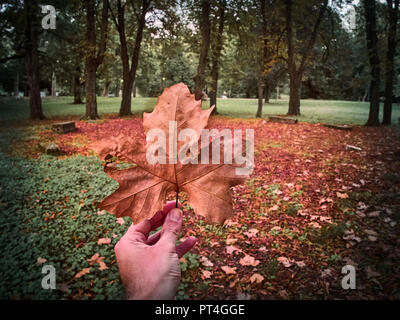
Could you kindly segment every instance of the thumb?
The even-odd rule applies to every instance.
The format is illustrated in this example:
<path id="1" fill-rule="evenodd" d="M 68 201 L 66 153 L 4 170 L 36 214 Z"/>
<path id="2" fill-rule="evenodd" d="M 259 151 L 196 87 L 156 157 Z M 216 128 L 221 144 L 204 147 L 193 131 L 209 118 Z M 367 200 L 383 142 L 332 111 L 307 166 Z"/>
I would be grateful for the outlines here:
<path id="1" fill-rule="evenodd" d="M 182 225 L 182 212 L 181 210 L 177 208 L 173 208 L 168 214 L 166 218 L 162 228 L 160 242 L 172 244 L 175 247 L 176 242 L 180 233 Z"/>

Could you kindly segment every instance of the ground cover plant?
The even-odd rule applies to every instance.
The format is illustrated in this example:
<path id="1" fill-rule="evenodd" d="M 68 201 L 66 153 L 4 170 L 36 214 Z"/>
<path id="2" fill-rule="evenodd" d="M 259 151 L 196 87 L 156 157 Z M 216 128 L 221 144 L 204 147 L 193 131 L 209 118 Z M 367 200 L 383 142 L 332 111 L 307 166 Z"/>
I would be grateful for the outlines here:
<path id="1" fill-rule="evenodd" d="M 262 119 L 244 119 L 217 115 L 209 120 L 209 128 L 253 128 L 255 132 L 255 169 L 249 181 L 233 188 L 234 218 L 221 225 L 206 224 L 202 217 L 195 216 L 183 192 L 179 194 L 184 206 L 183 238 L 193 235 L 199 238 L 199 242 L 192 251 L 181 259 L 182 281 L 177 295 L 177 299 L 245 299 L 249 298 L 270 299 L 362 298 L 375 299 L 399 297 L 399 227 L 400 207 L 399 132 L 397 127 L 374 128 L 354 126 L 350 132 L 323 127 L 320 123 L 278 124 Z M 92 141 L 122 133 L 129 135 L 143 132 L 141 116 L 119 119 L 109 116 L 96 121 L 76 120 L 77 132 L 57 135 L 51 131 L 52 120 L 37 124 L 18 123 L 1 130 L 0 202 L 1 210 L 1 298 L 6 299 L 36 298 L 73 299 L 123 299 L 123 292 L 113 250 L 115 244 L 130 224 L 130 218 L 118 218 L 98 208 L 98 203 L 117 188 L 117 184 L 104 174 L 101 160 L 87 147 Z M 41 285 L 41 267 L 49 262 L 57 269 L 57 290 L 42 290 Z M 341 286 L 341 268 L 348 263 L 357 267 L 357 290 L 343 290 Z M 58 156 L 45 155 L 39 143 L 56 142 L 64 153 Z M 358 146 L 362 151 L 349 150 L 346 145 Z"/>

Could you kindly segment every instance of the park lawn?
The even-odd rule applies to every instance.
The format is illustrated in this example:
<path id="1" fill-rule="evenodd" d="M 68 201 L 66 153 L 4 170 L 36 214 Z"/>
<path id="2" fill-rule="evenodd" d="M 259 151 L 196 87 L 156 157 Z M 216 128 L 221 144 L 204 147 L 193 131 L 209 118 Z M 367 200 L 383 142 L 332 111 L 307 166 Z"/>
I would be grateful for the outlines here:
<path id="1" fill-rule="evenodd" d="M 369 109 L 369 103 L 365 102 L 321 100 L 301 100 L 301 111 L 302 115 L 298 117 L 299 121 L 314 123 L 322 122 L 323 123 L 328 123 L 362 125 L 367 121 Z M 55 98 L 45 98 L 42 100 L 44 113 L 47 117 L 60 119 L 69 118 L 79 118 L 84 114 L 85 106 L 71 104 L 72 97 L 59 97 Z M 218 99 L 218 110 L 221 115 L 236 118 L 254 118 L 257 110 L 257 99 Z M 2 98 L 0 101 L 0 117 L 2 121 L 27 119 L 29 115 L 28 103 L 26 99 L 16 100 L 13 98 Z M 268 115 L 287 114 L 288 100 L 284 95 L 282 100 L 271 99 L 269 104 L 264 104 L 263 111 L 263 117 L 268 117 Z M 118 113 L 120 105 L 121 98 L 116 98 L 98 97 L 98 107 L 100 115 Z M 151 112 L 157 102 L 157 98 L 136 97 L 132 101 L 132 113 L 140 115 L 144 112 Z M 393 104 L 392 124 L 397 124 L 400 116 L 400 104 Z M 203 108 L 208 108 L 210 101 L 203 101 Z M 383 105 L 381 108 L 381 118 L 382 114 Z"/>
<path id="2" fill-rule="evenodd" d="M 233 189 L 233 218 L 224 226 L 208 224 L 194 213 L 184 194 L 179 194 L 185 211 L 182 237 L 195 236 L 200 240 L 192 251 L 181 259 L 182 279 L 177 298 L 184 299 L 399 299 L 400 251 L 398 245 L 400 218 L 400 161 L 394 152 L 400 150 L 397 127 L 368 128 L 355 126 L 352 131 L 335 130 L 317 124 L 301 123 L 295 125 L 271 123 L 261 120 L 217 117 L 210 120 L 210 128 L 255 128 L 255 170 L 247 182 Z M 124 119 L 105 119 L 98 121 L 76 121 L 78 132 L 58 135 L 52 132 L 49 125 L 54 121 L 0 130 L 0 179 L 0 223 L 2 230 L 0 234 L 1 299 L 123 299 L 123 290 L 113 248 L 130 224 L 130 218 L 120 219 L 98 208 L 98 203 L 116 189 L 118 185 L 103 172 L 102 161 L 87 147 L 90 142 L 116 135 L 121 130 L 130 135 L 142 130 L 140 116 Z M 342 266 L 357 264 L 357 285 L 360 290 L 342 290 Z M 52 264 L 57 270 L 57 290 L 42 290 L 41 285 L 43 264 Z M 40 141 L 55 141 L 66 154 L 59 157 L 44 155 L 38 146 Z M 363 148 L 361 152 L 346 150 L 346 143 Z"/>

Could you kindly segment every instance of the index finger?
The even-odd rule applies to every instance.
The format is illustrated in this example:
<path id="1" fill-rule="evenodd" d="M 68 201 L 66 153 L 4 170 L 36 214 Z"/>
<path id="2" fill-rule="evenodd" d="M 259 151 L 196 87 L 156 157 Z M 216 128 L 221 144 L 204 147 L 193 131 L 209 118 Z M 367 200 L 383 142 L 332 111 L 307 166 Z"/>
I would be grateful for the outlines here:
<path id="1" fill-rule="evenodd" d="M 143 221 L 136 225 L 131 225 L 126 234 L 130 238 L 135 240 L 139 240 L 145 242 L 149 236 L 150 231 L 154 230 L 163 225 L 165 218 L 170 210 L 176 207 L 176 201 L 168 201 L 164 206 L 162 211 L 157 211 L 152 218 L 143 220 Z M 181 207 L 181 205 L 178 201 L 178 207 Z"/>

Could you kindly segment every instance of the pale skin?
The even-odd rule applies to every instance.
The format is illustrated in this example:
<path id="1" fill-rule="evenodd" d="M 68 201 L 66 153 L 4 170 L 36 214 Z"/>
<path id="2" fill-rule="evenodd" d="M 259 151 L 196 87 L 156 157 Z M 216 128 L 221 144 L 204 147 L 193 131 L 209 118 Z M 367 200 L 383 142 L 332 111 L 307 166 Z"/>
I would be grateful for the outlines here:
<path id="1" fill-rule="evenodd" d="M 136 225 L 132 224 L 125 234 L 115 246 L 115 251 L 122 281 L 124 285 L 126 293 L 126 299 L 167 300 L 174 299 L 181 277 L 181 272 L 179 264 L 179 259 L 194 246 L 197 240 L 195 237 L 189 237 L 178 245 L 176 245 L 182 226 L 182 210 L 175 208 L 176 204 L 175 200 L 166 204 L 162 211 L 158 211 L 151 219 L 147 219 Z M 156 229 L 162 225 L 162 230 L 149 236 L 150 232 Z"/>

